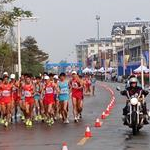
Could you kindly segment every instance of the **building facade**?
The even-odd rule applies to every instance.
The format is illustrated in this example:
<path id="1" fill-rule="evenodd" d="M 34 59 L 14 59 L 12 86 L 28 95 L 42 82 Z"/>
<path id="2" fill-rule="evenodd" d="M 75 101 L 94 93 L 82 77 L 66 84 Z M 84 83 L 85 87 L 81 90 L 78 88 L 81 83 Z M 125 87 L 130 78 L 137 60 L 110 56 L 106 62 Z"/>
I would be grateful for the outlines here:
<path id="1" fill-rule="evenodd" d="M 124 62 L 122 61 L 128 61 L 126 62 L 125 63 L 125 74 L 128 75 L 135 69 L 140 66 L 141 54 L 143 55 L 145 60 L 143 61 L 147 62 L 148 58 L 148 43 L 146 43 L 143 41 L 147 38 L 145 37 L 144 36 L 145 30 L 148 26 L 149 27 L 150 22 L 148 21 L 136 21 L 134 22 L 115 22 L 112 28 L 112 43 L 114 51 L 114 61 L 117 63 L 115 63 L 118 68 L 118 75 L 121 76 L 123 75 L 123 66 Z M 127 58 L 125 57 L 129 57 L 128 58 L 127 60 L 123 60 Z"/>
<path id="2" fill-rule="evenodd" d="M 95 38 L 91 38 L 89 39 L 88 39 L 84 42 L 79 43 L 81 44 L 76 45 L 77 60 L 82 62 L 84 67 L 99 68 L 103 66 L 104 68 L 104 63 L 105 59 L 109 59 L 110 63 L 111 64 L 112 64 L 113 56 L 112 39 L 113 38 L 102 38 L 99 40 L 93 39 Z"/>

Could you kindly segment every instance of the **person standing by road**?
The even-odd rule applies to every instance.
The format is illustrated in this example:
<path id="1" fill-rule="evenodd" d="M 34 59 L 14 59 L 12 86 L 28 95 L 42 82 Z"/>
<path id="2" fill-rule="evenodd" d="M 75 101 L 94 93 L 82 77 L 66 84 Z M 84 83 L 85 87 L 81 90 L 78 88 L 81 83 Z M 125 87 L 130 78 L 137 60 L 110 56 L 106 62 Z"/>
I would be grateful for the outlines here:
<path id="1" fill-rule="evenodd" d="M 96 79 L 94 75 L 95 74 L 92 74 L 91 78 L 91 82 L 92 92 L 93 97 L 95 95 L 95 91 Z"/>

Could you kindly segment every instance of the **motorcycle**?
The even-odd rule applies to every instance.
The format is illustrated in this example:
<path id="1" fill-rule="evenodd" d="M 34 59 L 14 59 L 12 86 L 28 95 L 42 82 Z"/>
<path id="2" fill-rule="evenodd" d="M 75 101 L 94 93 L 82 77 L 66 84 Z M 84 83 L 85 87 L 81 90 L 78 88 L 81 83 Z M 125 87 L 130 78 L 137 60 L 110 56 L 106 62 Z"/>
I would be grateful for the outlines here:
<path id="1" fill-rule="evenodd" d="M 128 112 L 124 119 L 124 120 L 129 127 L 130 128 L 132 128 L 132 131 L 133 135 L 136 135 L 139 131 L 144 125 L 144 121 L 145 117 L 148 117 L 147 119 L 149 119 L 149 117 L 147 116 L 150 116 L 150 112 L 148 112 L 148 115 L 145 115 L 143 113 L 143 109 L 142 105 L 143 105 L 145 101 L 144 100 L 144 95 L 136 93 L 135 95 L 129 96 L 129 92 L 127 90 L 127 98 L 128 96 L 127 104 L 127 108 Z M 119 87 L 116 88 L 118 89 L 116 90 L 121 91 Z"/>

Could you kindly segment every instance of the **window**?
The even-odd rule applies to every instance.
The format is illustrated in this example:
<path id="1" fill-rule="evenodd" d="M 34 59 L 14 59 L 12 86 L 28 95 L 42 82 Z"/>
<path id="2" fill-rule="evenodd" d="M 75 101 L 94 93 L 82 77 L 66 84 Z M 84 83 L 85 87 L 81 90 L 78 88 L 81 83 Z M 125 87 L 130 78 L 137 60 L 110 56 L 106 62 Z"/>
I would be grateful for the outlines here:
<path id="1" fill-rule="evenodd" d="M 125 41 L 127 42 L 129 42 L 133 39 L 131 38 L 126 38 Z"/>
<path id="2" fill-rule="evenodd" d="M 141 34 L 141 31 L 140 30 L 136 30 L 136 34 Z"/>
<path id="3" fill-rule="evenodd" d="M 90 47 L 94 47 L 94 44 L 90 44 Z"/>
<path id="4" fill-rule="evenodd" d="M 93 50 L 91 50 L 91 53 L 95 53 L 95 51 Z"/>
<path id="5" fill-rule="evenodd" d="M 131 30 L 126 30 L 126 34 L 131 34 Z"/>
<path id="6" fill-rule="evenodd" d="M 121 42 L 122 41 L 121 38 L 116 38 L 116 42 Z"/>

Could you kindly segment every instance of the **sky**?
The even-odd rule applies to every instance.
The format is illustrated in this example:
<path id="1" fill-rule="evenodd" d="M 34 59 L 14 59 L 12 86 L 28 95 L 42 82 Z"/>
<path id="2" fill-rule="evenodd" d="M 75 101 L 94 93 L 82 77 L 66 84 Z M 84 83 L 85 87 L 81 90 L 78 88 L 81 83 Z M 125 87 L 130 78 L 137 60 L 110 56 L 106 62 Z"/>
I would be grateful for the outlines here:
<path id="1" fill-rule="evenodd" d="M 136 17 L 140 17 L 143 20 L 150 20 L 150 0 L 17 0 L 13 4 L 14 6 L 18 6 L 26 10 L 32 11 L 35 16 L 39 18 L 37 22 L 32 21 L 22 21 L 21 26 L 21 31 L 22 39 L 30 35 L 34 37 L 37 41 L 40 48 L 41 49 L 49 54 L 49 62 L 58 62 L 63 59 L 67 59 L 70 63 L 76 61 L 75 45 L 84 40 L 90 38 L 96 37 L 97 33 L 97 26 L 95 16 L 99 14 L 101 18 L 100 21 L 100 37 L 106 37 L 110 36 L 112 26 L 115 21 L 134 21 Z"/>

